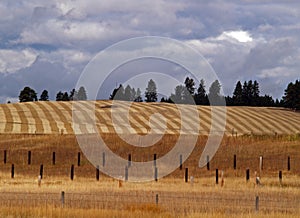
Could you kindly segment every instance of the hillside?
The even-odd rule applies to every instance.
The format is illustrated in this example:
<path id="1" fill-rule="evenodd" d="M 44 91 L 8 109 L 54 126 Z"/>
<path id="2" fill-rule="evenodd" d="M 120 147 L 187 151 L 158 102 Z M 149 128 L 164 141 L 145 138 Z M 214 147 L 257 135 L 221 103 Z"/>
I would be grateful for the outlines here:
<path id="1" fill-rule="evenodd" d="M 60 133 L 67 134 L 73 134 L 72 119 L 72 102 L 28 102 L 30 103 L 0 104 L 0 134 L 11 133 L 18 133 L 56 134 Z M 167 118 L 167 134 L 179 134 L 181 126 L 180 114 L 175 105 L 163 103 L 133 103 L 130 109 L 129 126 L 124 118 L 126 114 L 126 108 L 121 105 L 113 106 L 111 101 L 96 101 L 96 124 L 101 133 L 112 133 L 116 132 L 121 133 L 130 134 L 134 133 L 145 134 L 151 130 L 149 120 L 152 114 L 159 113 Z M 294 134 L 300 132 L 300 113 L 298 113 L 280 108 L 268 108 L 264 107 L 260 108 L 252 107 L 227 107 L 226 124 L 226 134 L 231 135 L 234 129 L 234 134 L 242 135 L 243 134 Z M 203 106 L 198 107 L 200 122 L 200 133 L 204 135 L 209 133 L 211 122 L 211 107 Z M 151 126 L 154 133 L 160 134 L 164 133 L 162 120 L 156 116 L 151 118 L 153 122 Z M 83 109 L 82 116 L 88 117 L 95 102 L 79 102 Z M 73 128 L 78 128 L 76 132 L 92 132 L 92 127 L 87 122 Z M 194 119 L 191 115 L 186 117 L 189 126 L 185 126 L 185 133 L 194 133 L 189 131 L 195 124 Z M 112 112 L 116 115 L 118 128 L 114 129 L 111 117 Z M 182 108 L 188 112 L 190 106 L 187 105 Z M 217 123 L 219 122 L 217 117 Z"/>

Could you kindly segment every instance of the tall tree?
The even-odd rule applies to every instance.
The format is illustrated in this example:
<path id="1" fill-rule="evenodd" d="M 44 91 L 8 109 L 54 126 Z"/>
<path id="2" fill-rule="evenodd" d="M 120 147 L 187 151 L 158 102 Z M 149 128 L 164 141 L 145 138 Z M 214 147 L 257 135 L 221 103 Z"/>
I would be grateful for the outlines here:
<path id="1" fill-rule="evenodd" d="M 142 95 L 140 88 L 137 88 L 136 95 L 136 97 L 134 101 L 137 102 L 142 102 L 143 100 L 141 95 Z"/>
<path id="2" fill-rule="evenodd" d="M 295 83 L 289 83 L 285 91 L 283 99 L 283 103 L 286 108 L 292 108 L 290 109 L 300 110 L 300 81 L 298 80 L 296 80 Z"/>
<path id="3" fill-rule="evenodd" d="M 47 90 L 43 90 L 43 91 L 40 97 L 39 101 L 49 101 L 49 97 L 48 92 Z"/>
<path id="4" fill-rule="evenodd" d="M 187 76 L 184 83 L 186 88 L 190 94 L 190 95 L 194 95 L 195 89 L 195 83 L 193 79 L 188 77 Z"/>
<path id="5" fill-rule="evenodd" d="M 64 92 L 62 96 L 62 101 L 70 101 L 70 99 L 68 93 L 69 92 Z"/>
<path id="6" fill-rule="evenodd" d="M 233 105 L 238 106 L 244 105 L 243 104 L 243 90 L 242 85 L 240 81 L 238 81 L 236 85 L 235 89 L 233 93 L 232 101 Z"/>
<path id="7" fill-rule="evenodd" d="M 34 89 L 31 88 L 27 86 L 28 87 L 23 87 L 25 88 L 21 91 L 20 92 L 19 97 L 19 101 L 22 102 L 28 102 L 35 101 L 39 100 L 37 98 L 37 94 Z"/>
<path id="8" fill-rule="evenodd" d="M 133 96 L 132 89 L 130 86 L 131 85 L 127 85 L 124 92 L 124 100 L 127 101 L 132 101 L 133 100 Z"/>
<path id="9" fill-rule="evenodd" d="M 157 100 L 157 88 L 155 83 L 151 78 L 150 81 L 149 80 L 148 85 L 145 92 L 145 101 L 148 102 L 156 102 Z"/>
<path id="10" fill-rule="evenodd" d="M 170 99 L 171 97 L 172 102 L 179 104 L 187 103 L 186 102 L 185 100 L 186 96 L 186 92 L 188 92 L 184 85 L 179 85 L 175 87 L 175 94 L 172 93 Z"/>
<path id="11" fill-rule="evenodd" d="M 260 92 L 259 88 L 259 84 L 256 80 L 253 82 L 252 91 L 252 99 L 251 103 L 253 103 L 250 105 L 255 106 L 259 106 L 260 102 L 259 101 Z"/>
<path id="12" fill-rule="evenodd" d="M 74 89 L 73 88 L 70 92 L 69 98 L 71 101 L 75 101 L 78 100 L 78 92 Z"/>
<path id="13" fill-rule="evenodd" d="M 77 95 L 77 99 L 80 100 L 87 100 L 87 94 L 85 88 L 82 86 L 81 86 L 78 91 Z"/>
<path id="14" fill-rule="evenodd" d="M 207 105 L 209 104 L 208 99 L 208 97 L 206 93 L 205 86 L 205 82 L 202 78 L 200 81 L 200 83 L 194 98 L 195 99 L 195 103 L 198 105 Z"/>

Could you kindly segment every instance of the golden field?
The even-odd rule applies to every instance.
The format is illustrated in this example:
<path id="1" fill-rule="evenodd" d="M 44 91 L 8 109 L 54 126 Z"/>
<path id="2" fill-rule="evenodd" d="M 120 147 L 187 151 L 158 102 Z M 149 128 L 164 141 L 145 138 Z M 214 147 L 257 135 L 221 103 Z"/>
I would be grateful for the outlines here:
<path id="1" fill-rule="evenodd" d="M 199 107 L 200 119 L 205 123 L 200 126 L 200 134 L 193 152 L 183 164 L 182 170 L 177 169 L 169 175 L 156 181 L 140 183 L 122 182 L 101 173 L 99 181 L 96 180 L 96 168 L 86 158 L 78 145 L 72 129 L 71 103 L 40 102 L 34 103 L 0 105 L 0 187 L 1 191 L 0 202 L 0 217 L 173 217 L 299 217 L 300 177 L 300 114 L 288 110 L 269 108 L 232 107 L 227 108 L 226 133 L 216 154 L 210 162 L 210 170 L 197 166 L 207 140 L 210 122 L 210 107 Z M 166 116 L 168 130 L 161 140 L 149 147 L 143 149 L 124 143 L 112 128 L 112 124 L 108 118 L 114 109 L 109 101 L 96 102 L 97 126 L 102 137 L 112 151 L 126 160 L 130 153 L 133 161 L 151 161 L 156 153 L 158 159 L 171 150 L 178 139 L 178 111 L 174 106 L 167 104 L 134 104 L 130 115 L 131 129 L 142 135 L 150 130 L 149 120 L 151 115 L 158 112 Z M 260 174 L 261 185 L 256 185 L 254 171 L 259 172 L 259 156 L 263 156 L 263 168 Z M 216 169 L 224 172 L 224 184 L 221 188 L 221 176 L 217 185 L 215 180 Z M 43 166 L 43 175 L 41 186 L 37 186 L 41 163 Z M 189 182 L 183 181 L 186 167 L 189 173 Z M 74 165 L 74 180 L 70 179 L 70 166 Z M 246 169 L 250 169 L 250 180 L 246 182 Z M 233 158 L 235 154 L 237 159 L 236 169 L 233 169 Z M 259 210 L 256 212 L 255 201 L 259 196 Z M 65 203 L 61 202 L 61 192 L 65 191 Z M 280 184 L 278 176 L 279 171 L 282 171 L 283 178 Z M 10 178 L 12 165 L 14 163 L 14 178 Z M 28 165 L 28 151 L 31 151 L 31 163 Z M 56 155 L 55 166 L 52 161 L 53 151 Z M 80 166 L 78 166 L 78 151 L 81 155 Z M 84 133 L 89 127 L 81 127 Z M 6 151 L 6 163 L 4 163 L 4 151 Z M 288 170 L 288 156 L 290 160 L 290 170 Z M 119 107 L 117 113 L 124 113 Z M 160 125 L 157 120 L 154 125 Z M 191 175 L 194 179 L 190 180 Z"/>

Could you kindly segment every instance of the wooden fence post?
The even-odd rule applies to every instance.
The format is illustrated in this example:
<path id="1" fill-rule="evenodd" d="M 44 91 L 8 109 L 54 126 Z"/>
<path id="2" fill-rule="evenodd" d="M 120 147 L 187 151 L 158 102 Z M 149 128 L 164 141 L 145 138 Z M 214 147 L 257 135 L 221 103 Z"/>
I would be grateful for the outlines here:
<path id="1" fill-rule="evenodd" d="M 56 154 L 57 153 L 53 152 L 52 157 L 52 164 L 55 165 L 56 159 Z"/>
<path id="2" fill-rule="evenodd" d="M 290 156 L 288 156 L 288 165 L 287 163 L 288 167 L 287 165 L 288 171 L 290 171 Z"/>
<path id="3" fill-rule="evenodd" d="M 61 193 L 61 206 L 64 207 L 65 201 L 65 193 L 63 190 Z"/>
<path id="4" fill-rule="evenodd" d="M 7 160 L 7 150 L 4 150 L 4 164 L 6 164 Z"/>
<path id="5" fill-rule="evenodd" d="M 156 204 L 157 206 L 159 202 L 159 198 L 157 193 L 156 195 Z"/>
<path id="6" fill-rule="evenodd" d="M 187 184 L 188 180 L 188 168 L 185 168 L 185 181 Z"/>
<path id="7" fill-rule="evenodd" d="M 78 160 L 77 165 L 80 166 L 81 153 L 79 151 L 78 153 Z"/>
<path id="8" fill-rule="evenodd" d="M 262 170 L 263 170 L 263 156 L 260 156 L 259 161 L 259 176 L 262 176 L 260 175 Z"/>
<path id="9" fill-rule="evenodd" d="M 106 162 L 105 157 L 105 152 L 103 152 L 102 155 L 102 166 L 105 167 L 105 160 Z"/>
<path id="10" fill-rule="evenodd" d="M 219 178 L 218 168 L 217 170 L 216 168 L 216 184 L 218 184 Z"/>
<path id="11" fill-rule="evenodd" d="M 180 166 L 180 170 L 182 170 L 182 163 L 183 165 L 182 161 L 183 162 L 182 158 L 182 154 L 180 154 L 179 158 Z"/>
<path id="12" fill-rule="evenodd" d="M 131 162 L 132 158 L 131 160 L 131 154 L 129 154 L 128 157 L 128 167 L 131 167 Z"/>
<path id="13" fill-rule="evenodd" d="M 96 170 L 96 180 L 99 181 L 100 176 L 99 165 L 97 165 Z"/>
<path id="14" fill-rule="evenodd" d="M 128 181 L 128 167 L 126 165 L 125 170 L 125 181 Z"/>
<path id="15" fill-rule="evenodd" d="M 155 175 L 154 173 L 154 178 L 157 183 L 158 179 L 158 169 L 159 168 L 155 167 L 155 173 L 154 171 Z"/>
<path id="16" fill-rule="evenodd" d="M 156 164 L 157 154 L 154 154 L 153 161 L 154 159 L 154 167 L 156 167 Z"/>
<path id="17" fill-rule="evenodd" d="M 234 162 L 233 165 L 235 171 L 236 169 L 236 154 L 234 154 Z"/>
<path id="18" fill-rule="evenodd" d="M 11 178 L 14 178 L 14 164 L 12 164 L 11 169 Z"/>
<path id="19" fill-rule="evenodd" d="M 210 162 L 209 155 L 207 155 L 207 170 L 210 170 Z"/>
<path id="20" fill-rule="evenodd" d="M 246 172 L 246 181 L 248 182 L 250 178 L 250 169 L 247 169 Z"/>
<path id="21" fill-rule="evenodd" d="M 279 171 L 279 180 L 281 186 L 282 184 L 282 171 Z"/>
<path id="22" fill-rule="evenodd" d="M 42 180 L 43 177 L 43 164 L 41 164 L 40 167 L 40 174 Z"/>
<path id="23" fill-rule="evenodd" d="M 71 165 L 71 170 L 70 179 L 73 180 L 74 178 L 74 165 Z"/>
<path id="24" fill-rule="evenodd" d="M 255 207 L 256 212 L 260 211 L 259 210 L 259 196 L 256 196 Z"/>
<path id="25" fill-rule="evenodd" d="M 32 164 L 31 163 L 31 151 L 28 151 L 28 165 Z"/>

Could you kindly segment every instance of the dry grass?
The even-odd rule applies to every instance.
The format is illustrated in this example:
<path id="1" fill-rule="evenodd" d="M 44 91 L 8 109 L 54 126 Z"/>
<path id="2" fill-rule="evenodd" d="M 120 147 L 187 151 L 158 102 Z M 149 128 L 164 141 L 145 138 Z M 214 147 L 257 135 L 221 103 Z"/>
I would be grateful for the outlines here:
<path id="1" fill-rule="evenodd" d="M 176 216 L 203 217 L 241 217 L 299 217 L 300 177 L 300 171 L 298 167 L 300 162 L 300 140 L 299 135 L 283 136 L 241 136 L 237 138 L 225 137 L 219 150 L 210 164 L 211 170 L 197 168 L 198 161 L 206 141 L 206 136 L 201 136 L 192 154 L 183 166 L 189 168 L 189 175 L 195 178 L 193 184 L 184 182 L 184 170 L 177 170 L 168 176 L 156 182 L 138 183 L 124 183 L 120 189 L 118 181 L 101 174 L 100 182 L 95 180 L 95 167 L 90 164 L 86 158 L 82 157 L 81 166 L 77 167 L 77 154 L 80 150 L 73 135 L 58 135 L 54 136 L 44 135 L 0 135 L 0 144 L 2 151 L 7 150 L 7 165 L 3 164 L 3 155 L 0 156 L 0 182 L 1 202 L 0 217 L 128 217 L 172 217 Z M 134 160 L 151 160 L 153 153 L 157 153 L 158 158 L 172 148 L 177 137 L 168 134 L 154 146 L 141 150 L 135 147 L 122 143 L 116 135 L 106 134 L 104 138 L 114 152 L 125 158 L 131 153 Z M 264 155 L 264 167 L 261 175 L 262 187 L 255 186 L 254 170 L 258 170 L 258 159 L 260 155 Z M 223 188 L 215 184 L 215 168 L 225 171 L 225 184 Z M 40 188 L 37 184 L 40 163 L 44 163 L 44 177 Z M 61 190 L 66 192 L 66 207 L 61 209 L 60 196 Z M 75 177 L 72 182 L 69 178 L 70 164 L 75 164 Z M 260 196 L 260 213 L 255 212 L 255 196 Z M 15 178 L 11 180 L 10 175 L 11 162 L 15 164 Z M 32 165 L 27 165 L 27 151 L 32 150 Z M 248 183 L 245 179 L 245 168 L 250 168 L 251 178 Z M 278 170 L 283 170 L 283 182 L 281 186 L 278 179 Z M 237 154 L 237 169 L 233 170 L 233 154 Z M 291 156 L 291 171 L 287 171 L 287 156 Z M 56 165 L 52 165 L 52 151 L 57 153 Z M 159 205 L 155 204 L 155 194 L 159 194 Z"/>

